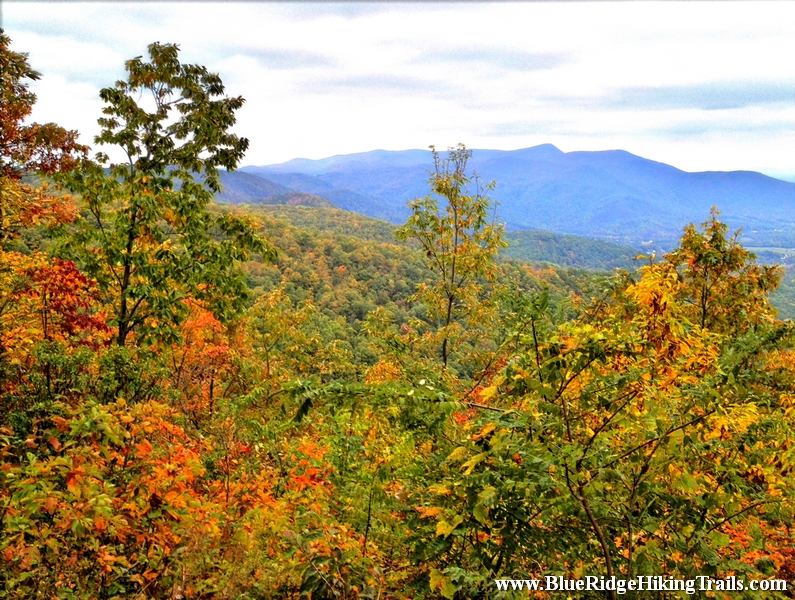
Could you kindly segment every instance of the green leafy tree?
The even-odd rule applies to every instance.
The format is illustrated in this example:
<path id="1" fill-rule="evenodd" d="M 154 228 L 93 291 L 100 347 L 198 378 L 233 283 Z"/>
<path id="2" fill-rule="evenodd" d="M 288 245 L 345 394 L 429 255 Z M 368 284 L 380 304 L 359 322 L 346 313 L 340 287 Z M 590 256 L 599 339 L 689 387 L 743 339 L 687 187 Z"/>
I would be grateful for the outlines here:
<path id="1" fill-rule="evenodd" d="M 428 307 L 429 317 L 436 322 L 441 343 L 441 359 L 443 367 L 447 368 L 453 344 L 460 341 L 463 325 L 475 329 L 493 308 L 484 299 L 483 282 L 493 280 L 496 274 L 494 259 L 499 250 L 507 245 L 503 240 L 504 227 L 496 223 L 491 212 L 493 205 L 487 193 L 495 188 L 495 182 L 484 183 L 477 174 L 467 174 L 467 164 L 473 153 L 460 143 L 455 149 L 451 148 L 447 159 L 441 158 L 432 145 L 434 168 L 429 181 L 432 193 L 409 203 L 412 213 L 405 225 L 396 232 L 398 239 L 404 241 L 411 239 L 418 241 L 425 253 L 428 267 L 435 273 L 434 281 L 420 285 L 417 296 Z M 440 208 L 439 197 L 444 203 Z"/>
<path id="2" fill-rule="evenodd" d="M 244 99 L 225 96 L 221 78 L 202 66 L 179 63 L 178 46 L 157 43 L 149 45 L 149 63 L 138 57 L 126 62 L 127 79 L 99 92 L 106 104 L 96 144 L 115 146 L 126 154 L 126 163 L 109 165 L 109 156 L 98 152 L 97 163 L 86 161 L 80 170 L 62 179 L 67 189 L 83 197 L 86 209 L 75 231 L 69 230 L 61 249 L 76 259 L 85 271 L 97 280 L 111 310 L 117 345 L 125 346 L 130 334 L 172 336 L 187 313 L 182 299 L 189 296 L 205 300 L 217 315 L 225 318 L 239 310 L 248 293 L 243 276 L 236 266 L 254 251 L 271 258 L 276 252 L 256 236 L 245 220 L 226 214 L 212 215 L 207 208 L 220 186 L 219 168 L 235 169 L 249 142 L 230 132 Z"/>
<path id="3" fill-rule="evenodd" d="M 729 237 L 728 226 L 718 220 L 720 212 L 713 206 L 709 219 L 702 224 L 702 231 L 698 231 L 693 223 L 687 226 L 678 248 L 667 257 L 679 271 L 684 284 L 681 296 L 685 303 L 690 305 L 689 317 L 704 327 L 725 332 L 741 332 L 771 319 L 772 314 L 768 295 L 778 287 L 783 274 L 782 268 L 778 266 L 762 266 L 757 264 L 754 255 L 741 246 L 737 240 L 740 231 Z"/>
<path id="4" fill-rule="evenodd" d="M 637 575 L 670 575 L 681 578 L 732 573 L 758 578 L 775 574 L 785 579 L 793 513 L 791 440 L 792 436 L 792 326 L 775 320 L 765 297 L 776 282 L 739 247 L 725 242 L 725 226 L 712 217 L 701 232 L 689 226 L 677 250 L 642 270 L 640 280 L 620 276 L 605 299 L 595 301 L 573 320 L 558 324 L 544 317 L 522 336 L 524 346 L 480 395 L 492 400 L 492 412 L 471 423 L 468 439 L 449 455 L 446 478 L 428 489 L 420 513 L 435 520 L 436 544 L 427 543 L 428 530 L 417 529 L 421 560 L 435 565 L 429 581 L 447 597 L 470 597 L 491 587 L 494 578 L 558 575 L 574 578 L 592 574 L 631 578 Z M 717 302 L 692 302 L 706 286 L 719 293 Z M 745 327 L 728 327 L 725 312 L 737 319 L 742 308 Z M 618 597 L 613 590 L 599 596 Z"/>

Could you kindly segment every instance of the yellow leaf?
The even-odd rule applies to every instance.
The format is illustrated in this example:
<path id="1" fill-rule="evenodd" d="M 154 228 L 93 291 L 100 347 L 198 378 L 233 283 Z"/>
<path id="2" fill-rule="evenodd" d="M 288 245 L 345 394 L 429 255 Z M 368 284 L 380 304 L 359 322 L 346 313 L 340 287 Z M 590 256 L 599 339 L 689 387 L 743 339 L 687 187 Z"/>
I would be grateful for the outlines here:
<path id="1" fill-rule="evenodd" d="M 463 517 L 457 514 L 453 519 L 451 523 L 443 520 L 437 523 L 436 535 L 446 537 L 450 535 L 456 528 L 459 525 L 463 522 Z"/>
<path id="2" fill-rule="evenodd" d="M 443 512 L 443 509 L 440 507 L 427 507 L 415 506 L 414 508 L 419 512 L 422 518 L 431 518 Z"/>
<path id="3" fill-rule="evenodd" d="M 497 386 L 493 385 L 485 388 L 480 392 L 480 396 L 482 401 L 486 402 L 496 395 L 497 390 Z"/>
<path id="4" fill-rule="evenodd" d="M 480 431 L 472 437 L 473 440 L 477 440 L 482 439 L 490 433 L 496 429 L 496 425 L 493 423 L 489 423 L 482 427 Z"/>
<path id="5" fill-rule="evenodd" d="M 475 467 L 487 457 L 487 453 L 483 452 L 471 458 L 462 465 L 463 468 L 465 468 L 464 474 L 467 475 L 471 474 Z"/>
<path id="6" fill-rule="evenodd" d="M 462 446 L 458 446 L 454 451 L 450 453 L 446 460 L 451 462 L 460 460 L 466 457 L 468 453 L 468 449 Z"/>
<path id="7" fill-rule="evenodd" d="M 432 590 L 438 589 L 444 598 L 453 599 L 456 589 L 452 581 L 437 569 L 432 569 L 430 576 L 430 586 Z"/>

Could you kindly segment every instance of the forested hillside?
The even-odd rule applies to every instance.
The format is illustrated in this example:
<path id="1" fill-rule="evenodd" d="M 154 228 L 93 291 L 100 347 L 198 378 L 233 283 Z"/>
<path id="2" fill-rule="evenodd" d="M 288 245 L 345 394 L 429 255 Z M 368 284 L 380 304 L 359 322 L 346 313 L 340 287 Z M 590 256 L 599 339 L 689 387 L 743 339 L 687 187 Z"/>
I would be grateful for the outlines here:
<path id="1" fill-rule="evenodd" d="M 555 273 L 555 278 L 546 282 L 553 289 L 566 289 L 588 296 L 598 281 L 603 281 L 613 269 L 636 270 L 658 257 L 649 251 L 573 235 L 559 235 L 541 231 L 506 232 L 505 239 L 508 245 L 497 258 L 504 266 L 507 273 L 528 269 L 522 262 L 531 262 L 533 271 L 540 272 L 544 269 Z M 265 225 L 273 218 L 306 231 L 302 235 L 314 236 L 326 234 L 382 243 L 391 246 L 396 245 L 395 226 L 390 223 L 337 209 L 318 209 L 299 206 L 264 206 L 254 205 L 241 208 L 242 213 L 264 218 Z M 780 264 L 787 268 L 780 285 L 770 296 L 772 305 L 777 309 L 779 318 L 790 319 L 795 317 L 795 287 L 793 283 L 792 258 L 780 251 L 763 250 L 756 249 L 754 253 L 762 264 Z M 278 236 L 284 229 L 266 231 L 266 237 Z M 409 259 L 421 264 L 420 256 L 408 253 Z M 563 287 L 554 282 L 558 278 L 562 279 Z M 375 262 L 376 273 L 382 268 Z M 332 245 L 340 245 L 332 239 Z"/>
<path id="2" fill-rule="evenodd" d="M 560 235 L 542 231 L 517 231 L 506 233 L 505 238 L 508 244 L 502 253 L 502 258 L 511 258 L 526 262 L 552 263 L 556 265 L 586 269 L 608 271 L 618 268 L 633 270 L 641 264 L 635 259 L 643 251 L 630 247 L 574 235 Z M 257 204 L 244 208 L 248 214 L 270 215 L 301 228 L 333 233 L 390 244 L 397 243 L 395 236 L 396 227 L 388 222 L 337 209 L 314 209 L 299 207 L 264 207 Z"/>
<path id="3" fill-rule="evenodd" d="M 295 207 L 246 207 L 232 212 L 255 219 L 257 232 L 279 249 L 280 253 L 274 262 L 251 261 L 242 266 L 255 299 L 262 295 L 279 294 L 295 305 L 312 306 L 313 327 L 323 346 L 336 343 L 337 351 L 351 360 L 360 371 L 378 359 L 372 348 L 373 340 L 362 328 L 377 309 L 385 311 L 396 326 L 406 325 L 413 319 L 426 319 L 426 307 L 409 299 L 427 277 L 427 267 L 417 244 L 397 242 L 392 224 L 336 210 Z M 497 277 L 500 286 L 529 293 L 546 290 L 555 306 L 568 306 L 569 298 L 596 295 L 608 274 L 548 265 L 534 265 L 508 259 L 501 261 Z"/>
<path id="4" fill-rule="evenodd" d="M 795 578 L 795 443 L 795 333 L 791 322 L 777 319 L 769 300 L 782 279 L 779 267 L 758 265 L 714 212 L 684 230 L 676 249 L 633 271 L 595 272 L 505 259 L 509 236 L 494 215 L 491 188 L 471 172 L 471 153 L 464 145 L 430 157 L 422 195 L 410 202 L 400 228 L 326 207 L 215 205 L 222 192 L 221 171 L 238 167 L 249 141 L 231 132 L 244 99 L 227 95 L 219 75 L 180 61 L 178 46 L 156 43 L 126 65 L 126 79 L 102 90 L 99 147 L 119 150 L 130 159 L 119 165 L 77 143 L 75 131 L 27 122 L 36 99 L 27 86 L 39 76 L 0 32 L 0 597 L 12 599 L 454 599 L 519 597 L 496 588 L 495 579 L 661 576 L 665 578 L 761 581 L 776 588 L 765 597 L 789 598 Z M 760 593 L 720 587 L 714 597 L 757 599 Z M 616 600 L 621 594 L 608 589 L 581 596 Z"/>

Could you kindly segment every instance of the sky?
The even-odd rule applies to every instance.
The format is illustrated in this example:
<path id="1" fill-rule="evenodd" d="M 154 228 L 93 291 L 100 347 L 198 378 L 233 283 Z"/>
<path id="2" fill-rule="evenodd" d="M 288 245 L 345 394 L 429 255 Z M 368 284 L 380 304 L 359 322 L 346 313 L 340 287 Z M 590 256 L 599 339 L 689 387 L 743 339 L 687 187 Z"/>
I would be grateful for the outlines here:
<path id="1" fill-rule="evenodd" d="M 79 131 L 83 142 L 93 141 L 102 106 L 98 91 L 124 77 L 124 60 L 145 54 L 149 42 L 178 43 L 182 62 L 202 64 L 221 75 L 228 94 L 246 98 L 234 131 L 250 139 L 250 148 L 242 164 L 259 165 L 383 149 L 445 148 L 462 142 L 471 148 L 516 149 L 550 142 L 565 151 L 621 149 L 689 171 L 755 170 L 795 182 L 795 1 L 759 2 L 344 2 L 39 2 L 4 0 L 1 19 L 14 51 L 29 53 L 30 64 L 44 76 L 31 86 L 39 98 L 33 117 Z"/>

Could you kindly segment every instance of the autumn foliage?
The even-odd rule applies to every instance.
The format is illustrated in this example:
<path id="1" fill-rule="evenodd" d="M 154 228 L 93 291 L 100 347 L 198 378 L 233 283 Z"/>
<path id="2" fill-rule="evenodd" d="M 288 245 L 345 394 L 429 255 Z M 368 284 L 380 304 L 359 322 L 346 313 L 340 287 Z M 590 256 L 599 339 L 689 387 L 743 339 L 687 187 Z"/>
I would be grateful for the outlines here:
<path id="1" fill-rule="evenodd" d="M 144 139 L 151 153 L 132 143 L 126 148 L 133 167 L 90 161 L 72 132 L 25 122 L 34 101 L 26 83 L 38 76 L 2 35 L 3 92 L 0 121 L 0 597 L 18 599 L 491 598 L 494 578 L 665 575 L 786 579 L 794 586 L 795 349 L 791 322 L 778 320 L 768 298 L 782 276 L 778 268 L 759 266 L 713 212 L 702 226 L 687 226 L 677 249 L 633 272 L 580 281 L 554 269 L 499 263 L 502 228 L 491 221 L 486 187 L 466 172 L 470 152 L 461 145 L 442 160 L 436 152 L 429 197 L 412 202 L 413 216 L 398 235 L 412 245 L 358 246 L 348 238 L 333 239 L 210 206 L 219 164 L 234 168 L 247 143 L 227 132 L 243 99 L 226 97 L 218 75 L 179 62 L 177 46 L 153 44 L 149 59 L 128 61 L 128 80 L 105 90 L 104 144 Z M 143 91 L 159 94 L 160 112 L 148 113 L 129 94 Z M 385 287 L 366 297 L 374 263 L 388 271 Z"/>

